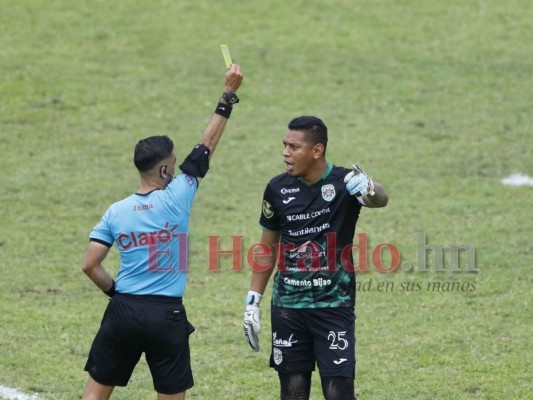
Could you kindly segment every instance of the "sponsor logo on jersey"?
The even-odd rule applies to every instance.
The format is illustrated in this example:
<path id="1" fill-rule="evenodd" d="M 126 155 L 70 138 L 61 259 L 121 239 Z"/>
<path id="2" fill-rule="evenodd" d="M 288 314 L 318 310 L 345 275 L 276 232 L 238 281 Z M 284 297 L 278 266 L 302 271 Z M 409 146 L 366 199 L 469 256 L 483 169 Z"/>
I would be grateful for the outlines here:
<path id="1" fill-rule="evenodd" d="M 330 213 L 330 208 L 328 207 L 323 209 L 311 212 L 303 213 L 299 214 L 287 215 L 286 217 L 288 221 L 308 220 L 309 219 L 318 217 L 324 214 Z"/>
<path id="2" fill-rule="evenodd" d="M 300 188 L 298 187 L 296 188 L 283 188 L 279 191 L 283 194 L 287 194 L 298 193 L 300 192 Z"/>
<path id="3" fill-rule="evenodd" d="M 307 227 L 302 229 L 296 230 L 288 230 L 289 235 L 297 237 L 300 236 L 310 234 L 314 234 L 319 233 L 326 229 L 330 228 L 330 224 L 328 223 L 321 224 L 323 225 L 312 227 Z"/>
<path id="4" fill-rule="evenodd" d="M 131 211 L 144 211 L 155 208 L 153 204 L 147 204 L 145 205 L 133 205 L 133 210 Z"/>
<path id="5" fill-rule="evenodd" d="M 295 197 L 291 197 L 287 198 L 288 199 L 281 201 L 285 204 L 287 204 L 296 199 Z"/>
<path id="6" fill-rule="evenodd" d="M 264 200 L 263 199 L 263 204 L 262 211 L 264 216 L 268 219 L 269 219 L 274 215 L 274 211 L 271 204 L 268 201 Z"/>
<path id="7" fill-rule="evenodd" d="M 334 186 L 331 184 L 325 184 L 327 185 L 323 185 L 321 189 L 322 196 L 325 201 L 330 201 L 334 199 L 336 194 Z"/>
<path id="8" fill-rule="evenodd" d="M 158 243 L 168 243 L 174 238 L 178 238 L 183 234 L 177 231 L 179 226 L 174 224 L 171 228 L 169 223 L 167 222 L 164 229 L 147 233 L 138 233 L 134 232 L 126 233 L 122 233 L 118 235 L 117 240 L 118 245 L 124 249 L 128 249 L 132 247 L 154 246 Z"/>
<path id="9" fill-rule="evenodd" d="M 301 287 L 323 287 L 328 286 L 332 284 L 332 279 L 317 278 L 311 279 L 306 279 L 302 280 L 285 277 L 283 280 L 284 284 L 292 286 Z"/>
<path id="10" fill-rule="evenodd" d="M 293 249 L 288 249 L 287 255 L 289 259 L 298 259 L 306 257 L 306 258 L 310 256 L 317 257 L 325 256 L 326 252 L 324 248 L 319 244 L 312 241 L 308 241 Z"/>

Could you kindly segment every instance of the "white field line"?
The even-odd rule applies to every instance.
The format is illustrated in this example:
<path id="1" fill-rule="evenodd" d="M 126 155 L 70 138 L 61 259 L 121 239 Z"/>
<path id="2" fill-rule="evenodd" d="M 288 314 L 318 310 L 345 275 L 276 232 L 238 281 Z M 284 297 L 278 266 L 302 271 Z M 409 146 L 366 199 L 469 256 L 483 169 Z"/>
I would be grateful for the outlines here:
<path id="1" fill-rule="evenodd" d="M 10 388 L 0 385 L 0 399 L 13 400 L 41 400 L 41 398 L 36 394 L 29 395 L 22 392 L 16 389 Z"/>
<path id="2" fill-rule="evenodd" d="M 533 186 L 533 177 L 528 176 L 520 173 L 515 173 L 505 178 L 501 181 L 503 185 L 510 186 Z"/>

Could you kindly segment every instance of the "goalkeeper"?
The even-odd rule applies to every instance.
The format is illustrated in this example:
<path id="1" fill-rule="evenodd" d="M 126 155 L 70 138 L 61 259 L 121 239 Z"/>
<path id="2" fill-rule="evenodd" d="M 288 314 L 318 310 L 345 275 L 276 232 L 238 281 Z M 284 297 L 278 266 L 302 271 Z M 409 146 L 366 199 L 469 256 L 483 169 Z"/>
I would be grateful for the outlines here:
<path id="1" fill-rule="evenodd" d="M 326 400 L 354 400 L 355 358 L 355 276 L 351 249 L 357 220 L 362 207 L 374 208 L 387 206 L 388 197 L 382 185 L 374 181 L 355 164 L 351 170 L 326 162 L 327 127 L 318 117 L 302 116 L 291 121 L 283 141 L 283 160 L 286 165 L 285 173 L 271 179 L 264 192 L 260 222 L 263 228 L 261 242 L 268 251 L 256 256 L 249 291 L 245 301 L 244 328 L 246 338 L 253 349 L 259 351 L 258 334 L 260 330 L 260 301 L 277 262 L 278 268 L 274 278 L 271 309 L 272 343 L 270 366 L 277 371 L 280 383 L 280 398 L 284 400 L 309 399 L 312 373 L 317 365 L 320 373 L 323 395 Z M 351 251 L 343 252 L 347 248 Z"/>

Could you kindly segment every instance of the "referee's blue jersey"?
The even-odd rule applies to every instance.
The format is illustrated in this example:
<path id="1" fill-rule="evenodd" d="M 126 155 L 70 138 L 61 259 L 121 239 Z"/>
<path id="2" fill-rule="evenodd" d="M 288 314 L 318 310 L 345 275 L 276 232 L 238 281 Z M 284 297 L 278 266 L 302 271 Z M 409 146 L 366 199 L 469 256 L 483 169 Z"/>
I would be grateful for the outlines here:
<path id="1" fill-rule="evenodd" d="M 90 239 L 106 244 L 110 247 L 116 242 L 120 253 L 120 267 L 116 280 L 116 290 L 121 293 L 140 295 L 157 295 L 179 297 L 184 295 L 187 277 L 188 262 L 187 251 L 188 229 L 191 206 L 198 187 L 196 178 L 182 173 L 174 178 L 165 189 L 155 190 L 147 194 L 134 194 L 118 202 L 112 204 L 90 234 Z"/>

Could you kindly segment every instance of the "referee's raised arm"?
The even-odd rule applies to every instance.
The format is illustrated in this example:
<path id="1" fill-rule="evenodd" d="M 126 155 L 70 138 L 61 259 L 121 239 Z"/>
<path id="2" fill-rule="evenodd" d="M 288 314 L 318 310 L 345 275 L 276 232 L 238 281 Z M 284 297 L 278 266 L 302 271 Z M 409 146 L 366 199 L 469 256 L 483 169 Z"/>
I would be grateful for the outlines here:
<path id="1" fill-rule="evenodd" d="M 232 64 L 230 68 L 225 74 L 225 88 L 212 116 L 207 125 L 201 137 L 200 143 L 195 147 L 191 153 L 179 167 L 185 173 L 196 177 L 200 181 L 205 175 L 209 166 L 209 162 L 214 152 L 223 133 L 233 108 L 233 105 L 240 101 L 236 93 L 240 86 L 244 77 L 238 64 Z"/>
<path id="2" fill-rule="evenodd" d="M 210 151 L 210 157 L 212 156 L 221 137 L 233 108 L 233 105 L 239 102 L 239 98 L 237 97 L 236 93 L 240 86 L 244 77 L 238 64 L 232 64 L 230 68 L 225 74 L 225 89 L 212 117 L 209 122 L 201 138 L 201 144 L 205 145 Z"/>

